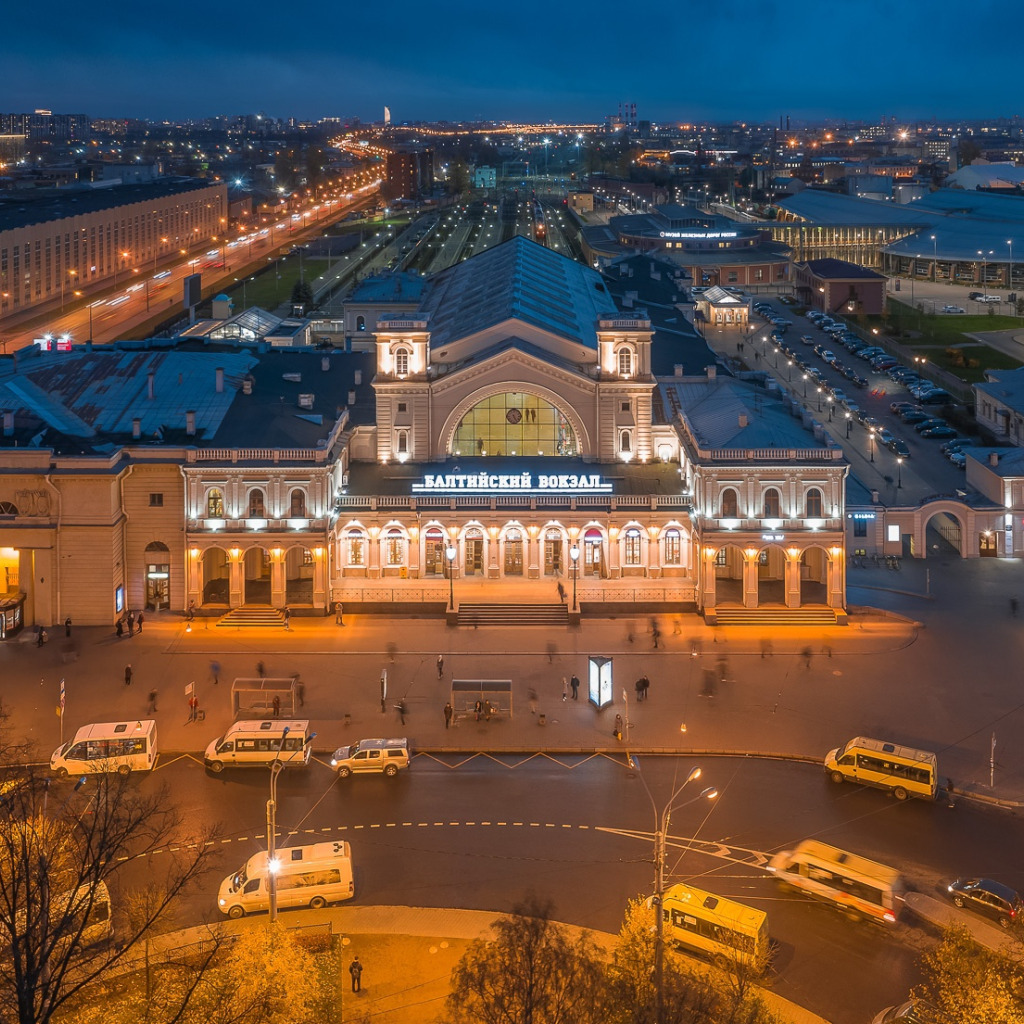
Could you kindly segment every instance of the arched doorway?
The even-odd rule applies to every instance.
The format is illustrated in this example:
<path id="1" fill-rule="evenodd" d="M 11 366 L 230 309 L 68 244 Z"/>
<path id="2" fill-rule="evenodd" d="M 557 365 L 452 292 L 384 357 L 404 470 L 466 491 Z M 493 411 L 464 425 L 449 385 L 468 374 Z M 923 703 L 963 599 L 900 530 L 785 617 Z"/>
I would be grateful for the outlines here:
<path id="1" fill-rule="evenodd" d="M 504 576 L 523 577 L 524 542 L 523 533 L 518 527 L 511 527 L 506 530 L 503 543 L 504 551 Z"/>
<path id="2" fill-rule="evenodd" d="M 203 553 L 202 562 L 203 583 L 202 596 L 202 604 L 206 605 L 213 604 L 228 606 L 230 602 L 230 568 L 226 552 L 219 548 L 207 548 Z"/>
<path id="3" fill-rule="evenodd" d="M 550 527 L 545 530 L 543 543 L 544 575 L 550 577 L 560 577 L 564 575 L 564 539 L 561 531 L 554 527 Z"/>
<path id="4" fill-rule="evenodd" d="M 157 540 L 147 545 L 145 552 L 146 573 L 144 606 L 147 611 L 158 611 L 170 607 L 169 581 L 170 573 L 170 554 L 167 545 Z"/>
<path id="5" fill-rule="evenodd" d="M 726 603 L 744 604 L 743 581 L 745 560 L 743 550 L 733 545 L 726 545 L 717 551 L 714 561 L 716 606 Z"/>
<path id="6" fill-rule="evenodd" d="M 586 530 L 583 537 L 583 560 L 582 572 L 584 576 L 593 576 L 602 578 L 606 576 L 604 553 L 604 536 L 600 529 L 593 527 Z"/>
<path id="7" fill-rule="evenodd" d="M 429 527 L 424 532 L 423 576 L 443 577 L 447 575 L 445 550 L 447 545 L 443 530 L 439 527 Z"/>
<path id="8" fill-rule="evenodd" d="M 930 516 L 925 525 L 925 557 L 963 557 L 963 531 L 960 519 L 943 510 Z"/>
<path id="9" fill-rule="evenodd" d="M 314 563 L 312 551 L 301 547 L 293 547 L 287 550 L 285 558 L 286 591 L 285 596 L 286 604 L 296 604 L 313 605 L 313 579 Z"/>
<path id="10" fill-rule="evenodd" d="M 466 577 L 483 575 L 484 571 L 484 535 L 483 530 L 477 527 L 473 527 L 466 530 L 464 538 L 464 564 L 463 573 Z"/>
<path id="11" fill-rule="evenodd" d="M 756 557 L 757 565 L 758 607 L 768 604 L 786 605 L 785 581 L 786 554 L 782 549 L 774 546 L 769 546 L 759 551 Z"/>
<path id="12" fill-rule="evenodd" d="M 578 457 L 581 453 L 577 435 L 566 416 L 553 404 L 540 396 L 521 392 L 505 392 L 487 397 L 469 409 L 461 418 L 452 436 L 450 454 L 466 456 L 557 456 Z"/>
<path id="13" fill-rule="evenodd" d="M 271 562 L 265 550 L 260 547 L 251 548 L 245 552 L 243 564 L 243 603 L 252 604 L 271 604 Z"/>
<path id="14" fill-rule="evenodd" d="M 829 560 L 827 552 L 822 548 L 814 546 L 807 549 L 801 554 L 800 565 L 800 606 L 811 604 L 828 604 L 828 580 Z"/>

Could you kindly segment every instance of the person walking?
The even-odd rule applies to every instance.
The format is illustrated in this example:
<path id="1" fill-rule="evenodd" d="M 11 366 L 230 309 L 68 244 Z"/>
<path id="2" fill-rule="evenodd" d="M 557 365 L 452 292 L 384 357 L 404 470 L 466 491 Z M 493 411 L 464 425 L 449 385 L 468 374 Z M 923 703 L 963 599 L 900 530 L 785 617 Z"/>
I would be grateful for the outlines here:
<path id="1" fill-rule="evenodd" d="M 198 719 L 199 700 L 194 691 L 188 700 L 189 712 L 189 722 L 196 722 Z"/>
<path id="2" fill-rule="evenodd" d="M 648 691 L 650 684 L 649 678 L 646 675 L 640 678 L 641 686 L 642 697 L 645 703 L 648 696 Z"/>
<path id="3" fill-rule="evenodd" d="M 340 626 L 344 626 L 343 615 L 343 605 L 341 601 L 336 602 L 335 615 L 336 625 Z"/>
<path id="4" fill-rule="evenodd" d="M 574 673 L 570 679 L 570 686 L 573 701 L 578 701 L 578 694 L 580 683 L 578 676 Z"/>
<path id="5" fill-rule="evenodd" d="M 153 714 L 157 712 L 157 704 L 158 692 L 154 687 L 149 691 L 147 713 Z"/>
<path id="6" fill-rule="evenodd" d="M 771 640 L 767 638 L 761 640 L 760 649 L 761 658 L 764 659 L 773 654 L 773 645 Z"/>
<path id="7" fill-rule="evenodd" d="M 810 670 L 813 654 L 812 650 L 810 646 L 805 646 L 802 650 L 801 654 L 804 660 L 805 665 L 805 669 Z"/>
<path id="8" fill-rule="evenodd" d="M 256 671 L 259 678 L 262 679 L 266 677 L 265 666 L 263 661 L 259 660 L 256 665 Z"/>
<path id="9" fill-rule="evenodd" d="M 272 709 L 273 717 L 278 718 L 280 714 L 280 706 L 281 704 L 279 695 L 274 695 L 272 702 Z"/>
<path id="10" fill-rule="evenodd" d="M 130 610 L 127 617 L 127 622 L 128 634 L 130 638 L 134 635 L 135 616 Z"/>
<path id="11" fill-rule="evenodd" d="M 137 617 L 136 622 L 138 629 L 138 633 L 141 634 L 143 630 L 144 616 L 143 612 L 141 610 Z"/>
<path id="12" fill-rule="evenodd" d="M 560 602 L 565 604 L 566 598 L 566 592 L 563 584 L 559 581 L 557 584 L 557 590 Z"/>
<path id="13" fill-rule="evenodd" d="M 121 618 L 116 621 L 115 628 L 116 635 L 119 639 L 123 637 L 124 627 L 123 622 Z"/>
<path id="14" fill-rule="evenodd" d="M 188 604 L 187 613 L 187 620 L 190 622 L 194 620 L 195 614 L 195 600 L 190 599 Z"/>
<path id="15" fill-rule="evenodd" d="M 71 636 L 72 621 L 69 615 L 65 620 L 64 624 L 65 628 L 65 632 L 66 638 L 70 638 Z"/>
<path id="16" fill-rule="evenodd" d="M 361 991 L 361 976 L 363 968 L 357 955 L 350 964 L 349 971 L 351 978 L 351 984 L 352 992 L 357 993 Z"/>
<path id="17" fill-rule="evenodd" d="M 214 685 L 219 685 L 219 676 L 221 669 L 220 663 L 216 660 L 211 660 L 210 665 L 210 671 Z"/>
<path id="18" fill-rule="evenodd" d="M 565 702 L 568 696 L 568 686 L 567 679 L 564 675 L 562 678 L 562 701 Z"/>
<path id="19" fill-rule="evenodd" d="M 294 689 L 294 693 L 297 699 L 299 707 L 304 707 L 304 682 L 296 676 L 297 677 L 293 677 Z"/>
<path id="20" fill-rule="evenodd" d="M 453 715 L 453 708 L 449 701 L 445 703 L 443 710 L 446 730 L 450 727 Z"/>
<path id="21" fill-rule="evenodd" d="M 643 678 L 639 678 L 635 681 L 634 687 L 636 694 L 636 699 L 638 703 L 643 701 Z"/>
<path id="22" fill-rule="evenodd" d="M 437 661 L 436 663 L 437 667 L 438 679 L 442 679 L 444 674 L 444 659 L 442 654 L 437 655 Z"/>
<path id="23" fill-rule="evenodd" d="M 613 737 L 621 742 L 623 734 L 623 720 L 621 714 L 616 714 L 613 732 Z"/>
<path id="24" fill-rule="evenodd" d="M 528 690 L 528 705 L 532 714 L 536 714 L 538 706 L 538 695 L 536 689 L 531 686 Z"/>
<path id="25" fill-rule="evenodd" d="M 290 609 L 286 606 L 283 613 L 284 619 L 284 628 L 286 631 L 290 631 Z"/>
<path id="26" fill-rule="evenodd" d="M 401 725 L 404 726 L 406 723 L 406 704 L 404 699 L 401 699 L 396 706 L 399 716 Z"/>
<path id="27" fill-rule="evenodd" d="M 124 674 L 124 686 L 130 686 L 132 682 L 132 678 L 133 674 L 131 664 L 129 664 L 125 667 Z"/>

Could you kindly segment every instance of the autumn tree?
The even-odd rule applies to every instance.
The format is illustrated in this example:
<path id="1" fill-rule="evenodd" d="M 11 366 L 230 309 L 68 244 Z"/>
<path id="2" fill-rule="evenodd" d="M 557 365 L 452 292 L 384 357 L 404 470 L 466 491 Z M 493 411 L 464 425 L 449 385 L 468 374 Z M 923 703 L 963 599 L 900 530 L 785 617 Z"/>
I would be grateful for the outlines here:
<path id="1" fill-rule="evenodd" d="M 178 898 L 203 874 L 209 855 L 208 836 L 187 836 L 166 791 L 144 796 L 134 778 L 113 774 L 92 775 L 75 783 L 51 783 L 50 777 L 27 771 L 4 793 L 0 809 L 0 946 L 9 952 L 0 959 L 0 1024 L 48 1024 L 61 1010 L 83 999 L 140 953 L 146 940 L 164 923 Z M 123 913 L 128 888 L 121 880 L 144 863 L 152 891 L 144 906 L 132 914 Z M 117 945 L 91 946 L 96 920 L 108 902 L 116 914 Z"/>

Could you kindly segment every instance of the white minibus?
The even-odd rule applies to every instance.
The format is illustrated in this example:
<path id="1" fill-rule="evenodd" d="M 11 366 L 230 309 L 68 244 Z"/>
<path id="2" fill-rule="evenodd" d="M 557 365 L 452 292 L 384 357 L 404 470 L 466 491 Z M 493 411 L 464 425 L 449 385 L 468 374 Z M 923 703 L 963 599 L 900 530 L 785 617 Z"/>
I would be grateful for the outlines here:
<path id="1" fill-rule="evenodd" d="M 931 799 L 935 798 L 937 786 L 937 759 L 935 753 L 864 737 L 856 737 L 844 745 L 829 752 L 825 757 L 824 768 L 834 782 L 852 781 L 879 788 L 891 790 L 897 799 L 904 800 L 911 795 Z"/>
<path id="2" fill-rule="evenodd" d="M 352 870 L 350 844 L 346 840 L 286 848 L 276 852 L 278 867 L 276 874 L 277 903 L 280 908 L 297 907 L 321 908 L 330 903 L 346 900 L 354 897 L 354 883 Z M 252 856 L 238 872 L 225 878 L 220 887 L 217 901 L 220 911 L 232 918 L 240 918 L 246 914 L 269 909 L 267 853 L 263 852 Z"/>
<path id="3" fill-rule="evenodd" d="M 205 750 L 204 764 L 215 772 L 220 772 L 226 767 L 265 766 L 276 761 L 283 765 L 307 766 L 311 755 L 309 724 L 307 720 L 273 720 L 239 721 L 232 725 L 223 736 L 212 741 Z"/>
<path id="4" fill-rule="evenodd" d="M 126 775 L 132 771 L 151 770 L 154 766 L 158 752 L 156 722 L 151 720 L 119 723 L 101 723 L 84 726 L 77 731 L 73 739 L 58 747 L 51 757 L 50 768 L 62 779 L 71 774 L 79 775 L 89 773 L 117 772 Z"/>
<path id="5" fill-rule="evenodd" d="M 895 922 L 903 901 L 905 886 L 901 875 L 897 870 L 815 840 L 806 840 L 790 851 L 781 851 L 772 858 L 767 868 L 785 888 L 795 889 L 813 898 L 827 902 L 854 916 L 889 923 Z"/>

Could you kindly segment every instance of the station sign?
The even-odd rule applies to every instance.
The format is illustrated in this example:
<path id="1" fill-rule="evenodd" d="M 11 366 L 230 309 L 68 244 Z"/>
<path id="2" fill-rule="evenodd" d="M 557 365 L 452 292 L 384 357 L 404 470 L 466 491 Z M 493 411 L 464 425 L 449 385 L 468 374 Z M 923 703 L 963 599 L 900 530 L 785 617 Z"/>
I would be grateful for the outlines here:
<path id="1" fill-rule="evenodd" d="M 712 232 L 693 232 L 671 231 L 660 231 L 659 236 L 663 238 L 674 239 L 724 239 L 737 238 L 739 233 L 734 231 Z"/>
<path id="2" fill-rule="evenodd" d="M 612 492 L 612 484 L 603 480 L 599 474 L 538 474 L 525 472 L 521 473 L 459 473 L 425 474 L 420 482 L 412 483 L 412 492 L 421 494 L 462 493 L 485 494 L 518 493 L 608 494 Z"/>

